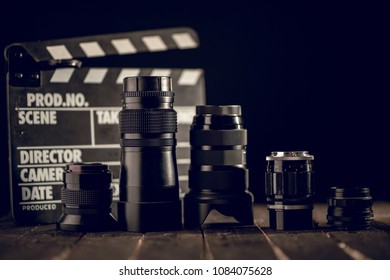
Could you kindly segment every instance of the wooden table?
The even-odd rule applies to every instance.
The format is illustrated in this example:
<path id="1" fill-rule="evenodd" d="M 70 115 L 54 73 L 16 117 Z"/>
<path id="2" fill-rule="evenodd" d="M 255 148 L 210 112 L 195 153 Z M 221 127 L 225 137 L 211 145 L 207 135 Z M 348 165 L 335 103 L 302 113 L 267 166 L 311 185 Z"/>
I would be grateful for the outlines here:
<path id="1" fill-rule="evenodd" d="M 255 205 L 254 209 L 255 219 L 255 226 L 238 226 L 232 223 L 230 219 L 214 213 L 207 220 L 213 222 L 204 226 L 200 231 L 151 232 L 146 234 L 123 232 L 84 233 L 80 232 L 62 232 L 55 229 L 55 224 L 24 227 L 15 227 L 9 217 L 3 217 L 0 221 L 0 259 L 101 259 L 105 260 L 114 259 L 122 260 L 129 259 L 169 259 L 174 260 L 185 259 L 189 260 L 198 259 L 301 259 L 333 260 L 340 259 L 390 259 L 390 202 L 375 202 L 373 207 L 375 222 L 370 229 L 358 231 L 333 231 L 326 224 L 326 204 L 316 204 L 314 211 L 314 217 L 319 226 L 315 230 L 305 231 L 275 231 L 268 228 L 268 213 L 265 205 Z"/>

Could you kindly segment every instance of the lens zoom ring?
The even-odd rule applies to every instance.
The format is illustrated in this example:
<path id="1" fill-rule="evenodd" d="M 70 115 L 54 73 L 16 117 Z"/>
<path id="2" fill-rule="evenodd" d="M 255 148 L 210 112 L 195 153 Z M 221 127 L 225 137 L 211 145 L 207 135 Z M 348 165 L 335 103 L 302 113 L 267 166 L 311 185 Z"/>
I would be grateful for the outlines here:
<path id="1" fill-rule="evenodd" d="M 61 199 L 63 204 L 68 205 L 96 205 L 100 206 L 107 207 L 111 204 L 112 200 L 112 194 L 113 190 L 112 188 L 101 191 L 95 190 L 81 190 L 61 189 Z"/>
<path id="2" fill-rule="evenodd" d="M 168 110 L 122 110 L 120 113 L 120 129 L 121 133 L 175 133 L 177 130 L 177 113 L 173 110 Z"/>
<path id="3" fill-rule="evenodd" d="M 247 133 L 246 129 L 219 130 L 199 130 L 191 129 L 190 134 L 190 144 L 193 146 L 200 146 L 204 145 L 217 146 L 226 146 L 243 145 L 247 145 Z"/>
<path id="4" fill-rule="evenodd" d="M 174 97 L 174 93 L 169 91 L 127 91 L 122 93 L 124 98 L 131 97 Z"/>

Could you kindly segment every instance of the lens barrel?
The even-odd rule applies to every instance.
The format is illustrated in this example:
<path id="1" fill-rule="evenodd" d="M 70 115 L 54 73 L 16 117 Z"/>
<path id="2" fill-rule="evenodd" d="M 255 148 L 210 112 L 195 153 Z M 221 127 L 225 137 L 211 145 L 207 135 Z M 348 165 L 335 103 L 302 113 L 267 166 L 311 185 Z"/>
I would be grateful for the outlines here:
<path id="1" fill-rule="evenodd" d="M 181 228 L 181 203 L 179 197 L 178 176 L 176 158 L 176 148 L 177 112 L 173 109 L 174 95 L 172 88 L 172 81 L 170 77 L 128 77 L 124 79 L 123 86 L 122 103 L 123 107 L 119 115 L 121 142 L 121 163 L 119 199 L 117 206 L 117 218 L 122 229 L 129 231 L 141 232 L 152 231 L 175 230 Z"/>
<path id="2" fill-rule="evenodd" d="M 332 187 L 329 192 L 328 205 L 328 212 L 327 216 L 328 224 L 337 229 L 366 229 L 372 224 L 373 218 L 373 212 L 372 208 L 373 202 L 369 187 Z"/>
<path id="3" fill-rule="evenodd" d="M 267 197 L 267 205 L 269 212 L 270 228 L 277 230 L 289 230 L 308 229 L 312 228 L 312 216 L 314 188 L 312 184 L 312 179 L 313 171 L 311 161 L 315 158 L 306 151 L 289 151 L 287 152 L 272 152 L 271 155 L 266 157 L 267 163 L 265 178 L 265 190 Z"/>
<path id="4" fill-rule="evenodd" d="M 107 165 L 99 163 L 78 163 L 67 165 L 64 172 L 64 186 L 61 192 L 61 198 L 63 206 L 63 213 L 57 223 L 57 229 L 68 231 L 110 231 L 116 229 L 117 223 L 111 213 L 112 193 L 113 191 L 110 185 L 112 177 Z"/>
<path id="5" fill-rule="evenodd" d="M 225 215 L 233 217 L 242 224 L 253 224 L 253 196 L 248 190 L 248 171 L 246 164 L 247 131 L 243 127 L 243 120 L 241 114 L 241 107 L 237 105 L 217 106 L 197 106 L 190 132 L 191 156 L 191 163 L 189 171 L 189 185 L 190 191 L 184 196 L 184 228 L 196 228 L 201 226 L 209 214 L 211 210 L 216 210 Z"/>

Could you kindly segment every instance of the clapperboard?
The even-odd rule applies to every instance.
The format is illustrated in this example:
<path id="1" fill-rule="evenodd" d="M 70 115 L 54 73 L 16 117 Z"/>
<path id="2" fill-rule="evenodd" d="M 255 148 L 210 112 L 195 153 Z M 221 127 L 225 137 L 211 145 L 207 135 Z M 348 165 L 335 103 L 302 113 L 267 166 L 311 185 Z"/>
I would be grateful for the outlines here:
<path id="1" fill-rule="evenodd" d="M 148 76 L 172 76 L 175 95 L 174 109 L 178 112 L 177 155 L 180 189 L 183 194 L 188 190 L 188 169 L 190 161 L 189 131 L 196 105 L 205 104 L 205 85 L 203 68 L 175 69 L 134 68 L 124 64 L 122 68 L 103 67 L 83 68 L 83 62 L 93 58 L 120 55 L 133 55 L 143 52 L 161 52 L 176 49 L 192 49 L 200 46 L 196 32 L 189 28 L 170 28 L 143 31 L 12 44 L 6 48 L 8 115 L 9 119 L 10 163 L 12 207 L 13 218 L 17 224 L 55 223 L 62 212 L 61 198 L 62 178 L 63 169 L 67 163 L 80 162 L 100 162 L 108 164 L 113 175 L 114 200 L 118 200 L 119 192 L 120 149 L 119 143 L 118 114 L 121 109 L 121 97 L 123 77 L 143 75 Z"/>

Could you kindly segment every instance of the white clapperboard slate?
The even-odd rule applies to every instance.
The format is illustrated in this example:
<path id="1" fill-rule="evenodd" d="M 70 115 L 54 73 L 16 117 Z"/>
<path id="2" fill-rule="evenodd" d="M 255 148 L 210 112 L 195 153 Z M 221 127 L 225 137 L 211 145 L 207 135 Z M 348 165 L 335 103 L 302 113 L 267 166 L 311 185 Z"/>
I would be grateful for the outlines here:
<path id="1" fill-rule="evenodd" d="M 123 68 L 100 67 L 96 68 L 83 68 L 82 63 L 92 58 L 119 55 L 133 55 L 143 52 L 159 52 L 177 49 L 190 49 L 199 47 L 199 41 L 196 32 L 189 28 L 171 28 L 73 38 L 12 44 L 6 48 L 8 113 L 9 121 L 9 137 L 11 192 L 11 204 L 14 221 L 19 224 L 55 223 L 60 216 L 62 209 L 60 193 L 63 186 L 62 177 L 63 169 L 68 162 L 100 162 L 108 164 L 113 176 L 114 200 L 118 199 L 119 191 L 120 149 L 119 143 L 118 114 L 121 109 L 121 97 L 123 77 L 140 75 L 163 76 L 172 76 L 175 95 L 174 108 L 178 112 L 177 155 L 180 188 L 182 193 L 188 190 L 188 170 L 190 159 L 189 130 L 195 110 L 195 105 L 205 104 L 205 86 L 203 69 L 198 68 L 184 69 L 171 69 L 135 68 L 125 64 Z"/>

